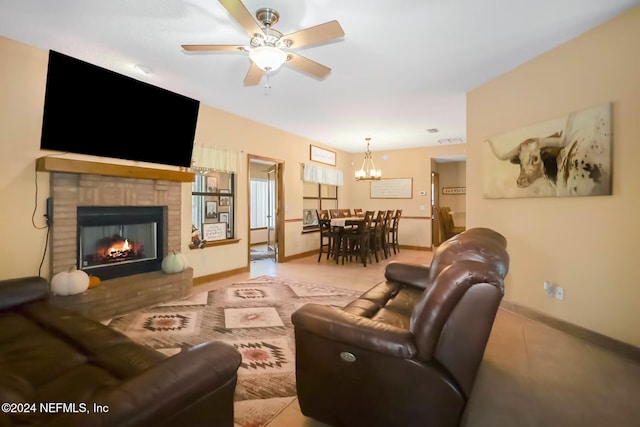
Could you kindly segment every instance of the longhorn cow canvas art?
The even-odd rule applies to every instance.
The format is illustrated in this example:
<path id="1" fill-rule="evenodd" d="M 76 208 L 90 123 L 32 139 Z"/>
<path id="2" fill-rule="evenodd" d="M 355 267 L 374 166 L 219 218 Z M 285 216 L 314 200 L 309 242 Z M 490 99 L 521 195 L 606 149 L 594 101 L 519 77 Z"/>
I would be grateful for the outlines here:
<path id="1" fill-rule="evenodd" d="M 611 164 L 612 139 L 611 134 L 611 103 L 574 112 L 562 117 L 519 129 L 483 141 L 483 194 L 485 198 L 550 197 L 612 195 Z"/>

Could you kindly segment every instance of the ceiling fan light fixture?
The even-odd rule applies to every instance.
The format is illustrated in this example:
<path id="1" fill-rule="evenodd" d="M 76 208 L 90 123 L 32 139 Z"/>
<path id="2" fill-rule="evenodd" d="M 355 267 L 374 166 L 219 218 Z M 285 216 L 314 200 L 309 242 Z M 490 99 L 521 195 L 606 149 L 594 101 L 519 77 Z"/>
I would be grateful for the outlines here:
<path id="1" fill-rule="evenodd" d="M 276 71 L 287 59 L 287 54 L 280 49 L 272 46 L 261 46 L 250 50 L 249 55 L 250 59 L 261 69 L 266 71 L 267 70 Z"/>

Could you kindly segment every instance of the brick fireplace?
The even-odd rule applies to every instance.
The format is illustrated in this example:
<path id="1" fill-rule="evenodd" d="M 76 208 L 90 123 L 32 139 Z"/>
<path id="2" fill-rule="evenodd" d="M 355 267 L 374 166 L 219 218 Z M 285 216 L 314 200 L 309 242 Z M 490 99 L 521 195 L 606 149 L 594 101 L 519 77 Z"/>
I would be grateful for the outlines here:
<path id="1" fill-rule="evenodd" d="M 101 320 L 131 311 L 141 307 L 182 297 L 188 295 L 192 286 L 192 269 L 188 268 L 182 273 L 166 274 L 160 270 L 161 257 L 173 250 L 181 251 L 181 181 L 186 182 L 191 174 L 186 172 L 158 171 L 145 168 L 112 165 L 55 158 L 40 158 L 37 164 L 37 170 L 51 172 L 50 183 L 53 206 L 53 222 L 50 239 L 51 277 L 58 272 L 66 271 L 73 267 L 81 268 L 79 260 L 78 209 L 92 211 L 97 208 L 105 207 L 109 209 L 125 207 L 136 212 L 138 207 L 153 207 L 161 209 L 163 213 L 158 239 L 162 247 L 157 250 L 159 259 L 155 261 L 154 266 L 141 273 L 134 268 L 131 273 L 117 274 L 115 278 L 107 278 L 98 286 L 78 295 L 68 296 L 53 296 L 52 303 L 83 313 L 89 317 Z"/>

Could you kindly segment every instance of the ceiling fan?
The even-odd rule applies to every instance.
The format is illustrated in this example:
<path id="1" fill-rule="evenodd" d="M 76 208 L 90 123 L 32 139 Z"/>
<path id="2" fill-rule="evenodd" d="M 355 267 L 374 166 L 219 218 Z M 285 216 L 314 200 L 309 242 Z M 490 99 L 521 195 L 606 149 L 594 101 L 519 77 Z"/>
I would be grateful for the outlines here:
<path id="1" fill-rule="evenodd" d="M 344 36 L 344 31 L 336 20 L 284 35 L 280 32 L 272 28 L 278 21 L 280 16 L 278 12 L 271 8 L 261 8 L 256 11 L 257 22 L 240 0 L 218 0 L 250 37 L 249 45 L 181 45 L 185 51 L 239 51 L 248 52 L 252 62 L 244 80 L 244 86 L 258 85 L 265 70 L 267 77 L 267 87 L 269 87 L 269 81 L 271 72 L 276 70 L 285 62 L 289 65 L 306 74 L 322 79 L 330 72 L 330 68 L 289 50 L 329 41 Z"/>

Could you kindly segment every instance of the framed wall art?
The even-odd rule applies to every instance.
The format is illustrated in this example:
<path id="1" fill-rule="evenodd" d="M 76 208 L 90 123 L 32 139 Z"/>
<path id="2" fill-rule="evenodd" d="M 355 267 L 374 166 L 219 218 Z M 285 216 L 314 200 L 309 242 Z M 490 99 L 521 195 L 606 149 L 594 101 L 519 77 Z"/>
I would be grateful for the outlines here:
<path id="1" fill-rule="evenodd" d="M 392 199 L 412 199 L 412 178 L 399 178 L 387 179 L 383 178 L 378 181 L 371 181 L 370 186 L 370 198 L 375 199 L 375 198 Z"/>
<path id="2" fill-rule="evenodd" d="M 321 163 L 327 164 L 332 166 L 336 166 L 336 152 L 319 147 L 314 145 L 310 145 L 310 160 Z"/>
<path id="3" fill-rule="evenodd" d="M 612 195 L 611 156 L 612 145 L 611 102 L 595 107 L 572 112 L 564 116 L 514 130 L 485 140 L 482 147 L 483 183 L 483 197 L 490 198 L 589 196 Z"/>
<path id="4" fill-rule="evenodd" d="M 223 240 L 227 238 L 227 223 L 202 223 L 202 233 L 203 235 L 202 240 L 211 241 L 219 240 Z"/>
<path id="5" fill-rule="evenodd" d="M 443 187 L 442 190 L 442 194 L 447 195 L 462 195 L 466 194 L 466 187 Z"/>
<path id="6" fill-rule="evenodd" d="M 205 204 L 205 218 L 212 219 L 218 218 L 217 217 L 217 202 L 215 201 L 206 201 Z"/>
<path id="7" fill-rule="evenodd" d="M 213 176 L 210 176 L 206 177 L 206 191 L 209 192 L 217 192 L 218 188 L 217 177 Z"/>

